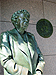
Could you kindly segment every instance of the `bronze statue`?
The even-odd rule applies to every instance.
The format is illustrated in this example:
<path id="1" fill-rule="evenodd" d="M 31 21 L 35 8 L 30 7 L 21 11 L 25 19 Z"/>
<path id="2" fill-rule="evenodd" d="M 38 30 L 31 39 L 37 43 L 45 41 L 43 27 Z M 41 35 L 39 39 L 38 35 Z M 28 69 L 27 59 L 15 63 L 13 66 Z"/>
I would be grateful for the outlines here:
<path id="1" fill-rule="evenodd" d="M 38 46 L 37 45 L 34 35 L 30 33 L 25 31 L 28 26 L 30 17 L 30 13 L 29 15 L 28 11 L 24 10 L 20 10 L 16 12 L 12 15 L 11 19 L 12 23 L 13 24 L 15 28 L 9 31 L 3 32 L 1 35 L 1 47 L 0 54 L 1 60 L 0 58 L 1 62 L 2 67 L 3 65 L 4 71 L 4 75 L 42 75 L 43 73 L 44 64 L 45 64 L 43 56 Z"/>

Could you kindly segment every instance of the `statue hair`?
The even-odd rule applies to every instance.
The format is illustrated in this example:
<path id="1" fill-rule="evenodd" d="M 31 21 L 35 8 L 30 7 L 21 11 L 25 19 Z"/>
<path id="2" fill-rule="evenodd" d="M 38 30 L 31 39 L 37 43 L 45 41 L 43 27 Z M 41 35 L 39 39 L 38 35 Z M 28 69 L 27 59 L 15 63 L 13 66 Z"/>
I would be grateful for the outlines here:
<path id="1" fill-rule="evenodd" d="M 21 10 L 20 10 L 14 13 L 11 18 L 11 21 L 14 26 L 18 24 L 18 26 L 20 21 L 19 18 L 20 14 L 24 13 L 23 14 L 27 17 L 27 15 L 29 19 L 30 17 L 30 15 L 28 11 L 23 9 Z"/>

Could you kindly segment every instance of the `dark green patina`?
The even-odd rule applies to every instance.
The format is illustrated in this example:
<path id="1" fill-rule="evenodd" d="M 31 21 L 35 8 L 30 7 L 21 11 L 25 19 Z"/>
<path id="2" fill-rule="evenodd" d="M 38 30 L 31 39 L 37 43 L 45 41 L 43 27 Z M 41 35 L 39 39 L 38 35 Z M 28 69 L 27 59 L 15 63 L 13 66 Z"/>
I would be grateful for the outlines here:
<path id="1" fill-rule="evenodd" d="M 36 27 L 36 29 L 39 35 L 45 38 L 47 38 L 51 36 L 53 32 L 53 27 L 51 23 L 49 23 L 51 22 L 46 19 L 41 19 L 37 22 Z"/>
<path id="2" fill-rule="evenodd" d="M 16 12 L 12 15 L 11 19 L 12 23 L 13 24 L 15 28 L 9 31 L 3 32 L 1 35 L 1 42 L 0 53 L 0 57 L 1 65 L 3 66 L 4 70 L 4 75 L 42 75 L 43 73 L 43 69 L 45 64 L 43 56 L 39 48 L 35 39 L 34 35 L 29 32 L 24 31 L 27 29 L 27 28 L 29 24 L 30 14 L 29 15 L 28 11 L 24 10 L 20 10 Z"/>

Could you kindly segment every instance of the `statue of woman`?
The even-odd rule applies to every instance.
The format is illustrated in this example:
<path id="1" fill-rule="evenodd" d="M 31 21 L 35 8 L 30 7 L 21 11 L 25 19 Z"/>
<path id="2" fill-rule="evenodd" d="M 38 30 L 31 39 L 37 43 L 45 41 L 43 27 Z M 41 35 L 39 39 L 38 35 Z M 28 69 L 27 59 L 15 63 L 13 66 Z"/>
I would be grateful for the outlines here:
<path id="1" fill-rule="evenodd" d="M 3 65 L 4 71 L 4 75 L 42 75 L 43 73 L 44 64 L 45 64 L 43 56 L 38 46 L 37 45 L 34 35 L 30 33 L 25 31 L 27 28 L 29 23 L 30 15 L 28 11 L 24 10 L 20 10 L 16 12 L 12 15 L 11 19 L 12 23 L 13 24 L 15 28 L 9 31 L 3 32 L 1 35 L 1 48 L 0 52 L 1 62 L 2 67 Z"/>

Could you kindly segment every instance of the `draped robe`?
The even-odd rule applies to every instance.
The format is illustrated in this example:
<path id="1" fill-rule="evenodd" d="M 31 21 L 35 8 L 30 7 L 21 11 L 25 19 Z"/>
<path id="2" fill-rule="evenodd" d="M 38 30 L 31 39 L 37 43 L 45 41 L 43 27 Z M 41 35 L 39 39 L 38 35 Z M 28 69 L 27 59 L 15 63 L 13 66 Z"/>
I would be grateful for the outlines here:
<path id="1" fill-rule="evenodd" d="M 43 72 L 44 62 L 45 64 L 43 56 L 38 46 L 37 45 L 34 35 L 30 33 L 25 31 L 25 33 L 21 35 L 21 34 L 18 33 L 16 29 L 13 29 L 13 30 L 5 32 L 4 31 L 1 35 L 1 46 L 0 55 L 1 59 L 0 60 L 1 60 L 1 64 L 4 68 L 4 75 L 27 75 L 28 71 L 29 72 L 31 73 L 28 75 L 36 74 L 36 71 L 39 70 L 42 72 Z"/>

